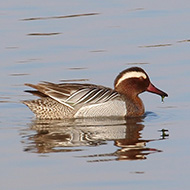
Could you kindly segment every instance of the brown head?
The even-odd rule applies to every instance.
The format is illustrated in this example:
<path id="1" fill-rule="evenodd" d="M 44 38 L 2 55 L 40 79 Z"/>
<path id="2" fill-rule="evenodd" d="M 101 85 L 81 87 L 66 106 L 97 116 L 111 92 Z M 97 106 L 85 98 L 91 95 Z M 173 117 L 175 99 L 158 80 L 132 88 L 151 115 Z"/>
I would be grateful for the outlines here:
<path id="1" fill-rule="evenodd" d="M 145 91 L 146 91 L 160 95 L 162 97 L 167 97 L 168 95 L 164 92 L 155 87 L 150 81 L 149 77 L 143 69 L 138 67 L 131 67 L 121 72 L 116 78 L 114 84 L 115 90 L 121 94 L 126 95 L 124 96 L 133 98 L 137 96 L 141 93 Z"/>

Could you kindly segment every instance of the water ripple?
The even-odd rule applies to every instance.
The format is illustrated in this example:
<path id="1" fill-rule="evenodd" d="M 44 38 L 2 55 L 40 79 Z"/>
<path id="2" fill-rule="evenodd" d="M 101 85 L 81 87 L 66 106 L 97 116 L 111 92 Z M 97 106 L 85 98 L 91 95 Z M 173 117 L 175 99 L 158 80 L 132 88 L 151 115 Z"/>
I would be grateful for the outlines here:
<path id="1" fill-rule="evenodd" d="M 71 18 L 76 17 L 89 16 L 98 15 L 101 13 L 82 13 L 84 14 L 80 14 L 66 15 L 58 16 L 44 17 L 33 17 L 29 18 L 21 19 L 21 21 L 27 21 L 42 20 L 56 19 Z"/>
<path id="2" fill-rule="evenodd" d="M 30 33 L 26 35 L 31 36 L 49 36 L 62 34 L 58 32 L 54 32 L 52 33 Z"/>

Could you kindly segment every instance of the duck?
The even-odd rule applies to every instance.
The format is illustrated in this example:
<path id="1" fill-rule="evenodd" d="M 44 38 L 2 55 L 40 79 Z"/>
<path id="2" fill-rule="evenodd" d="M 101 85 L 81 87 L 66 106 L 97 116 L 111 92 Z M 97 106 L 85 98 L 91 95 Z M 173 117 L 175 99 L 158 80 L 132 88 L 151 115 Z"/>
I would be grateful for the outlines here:
<path id="1" fill-rule="evenodd" d="M 57 83 L 59 84 L 44 81 L 39 83 L 35 85 L 34 84 L 26 83 L 25 85 L 34 89 L 24 91 L 39 97 L 39 99 L 31 100 L 26 100 L 21 103 L 23 103 L 30 108 L 31 111 L 35 114 L 37 119 L 55 119 L 78 118 L 108 117 L 139 117 L 144 115 L 145 111 L 144 105 L 142 101 L 138 95 L 146 91 L 159 95 L 163 98 L 169 95 L 156 87 L 152 84 L 148 75 L 142 68 L 138 67 L 131 67 L 126 69 L 119 73 L 114 82 L 114 89 L 100 85 L 91 84 L 83 83 Z"/>

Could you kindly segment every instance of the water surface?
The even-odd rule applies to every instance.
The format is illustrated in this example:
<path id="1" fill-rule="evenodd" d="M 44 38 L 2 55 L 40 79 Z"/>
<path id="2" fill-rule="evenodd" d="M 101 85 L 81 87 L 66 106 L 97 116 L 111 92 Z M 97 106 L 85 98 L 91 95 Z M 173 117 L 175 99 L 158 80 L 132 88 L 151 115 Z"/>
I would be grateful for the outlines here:
<path id="1" fill-rule="evenodd" d="M 189 110 L 190 106 L 189 97 L 189 83 L 190 79 L 189 72 L 190 51 L 189 42 L 190 38 L 189 33 L 190 3 L 184 0 L 180 1 L 155 1 L 151 4 L 148 0 L 136 1 L 90 1 L 86 0 L 72 1 L 45 1 L 28 2 L 21 0 L 16 2 L 11 0 L 2 3 L 0 9 L 1 21 L 0 39 L 1 37 L 0 90 L 0 139 L 1 155 L 0 162 L 1 170 L 0 179 L 1 189 L 48 189 L 103 189 L 175 189 L 189 189 L 190 154 L 189 149 Z M 88 120 L 79 120 L 49 121 L 36 120 L 33 114 L 26 106 L 22 105 L 20 101 L 35 98 L 24 92 L 26 88 L 23 83 L 36 83 L 40 81 L 63 82 L 88 82 L 113 87 L 113 81 L 119 72 L 131 66 L 139 66 L 146 70 L 154 84 L 168 93 L 169 97 L 162 103 L 160 97 L 152 94 L 145 93 L 141 96 L 146 108 L 146 117 L 124 120 L 119 118 Z"/>

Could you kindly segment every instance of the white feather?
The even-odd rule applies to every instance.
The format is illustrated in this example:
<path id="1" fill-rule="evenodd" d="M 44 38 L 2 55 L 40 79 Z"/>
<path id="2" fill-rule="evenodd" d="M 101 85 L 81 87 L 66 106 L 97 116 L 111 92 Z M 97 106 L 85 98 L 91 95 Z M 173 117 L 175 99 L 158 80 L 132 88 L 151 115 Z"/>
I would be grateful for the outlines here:
<path id="1" fill-rule="evenodd" d="M 121 76 L 121 77 L 117 82 L 116 86 L 117 86 L 123 81 L 130 78 L 138 78 L 143 77 L 145 80 L 147 78 L 146 74 L 142 72 L 134 71 L 130 71 L 132 72 L 127 72 Z"/>

